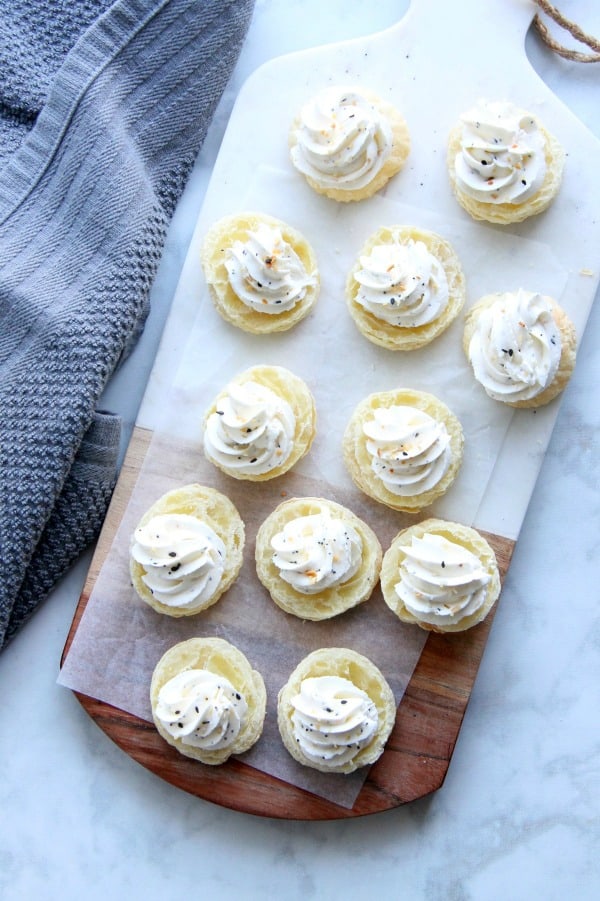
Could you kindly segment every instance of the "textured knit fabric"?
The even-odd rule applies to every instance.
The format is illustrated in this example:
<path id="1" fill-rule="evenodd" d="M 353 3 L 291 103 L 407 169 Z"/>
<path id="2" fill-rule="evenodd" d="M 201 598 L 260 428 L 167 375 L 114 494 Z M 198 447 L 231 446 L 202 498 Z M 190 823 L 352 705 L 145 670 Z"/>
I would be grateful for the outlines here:
<path id="1" fill-rule="evenodd" d="M 110 6 L 111 0 L 78 0 L 74 2 L 50 0 L 42 4 L 32 4 L 31 0 L 10 0 L 1 4 L 0 33 L 0 165 L 17 149 L 34 124 L 47 96 L 50 82 L 77 38 L 102 13 Z M 56 14 L 58 6 L 60 18 Z"/>
<path id="2" fill-rule="evenodd" d="M 120 425 L 116 418 L 95 408 L 108 379 L 138 337 L 148 311 L 148 295 L 159 262 L 168 224 L 240 49 L 251 15 L 252 0 L 125 0 L 112 4 L 98 0 L 0 0 L 0 531 L 0 648 L 11 638 L 85 546 L 96 537 L 116 478 Z"/>

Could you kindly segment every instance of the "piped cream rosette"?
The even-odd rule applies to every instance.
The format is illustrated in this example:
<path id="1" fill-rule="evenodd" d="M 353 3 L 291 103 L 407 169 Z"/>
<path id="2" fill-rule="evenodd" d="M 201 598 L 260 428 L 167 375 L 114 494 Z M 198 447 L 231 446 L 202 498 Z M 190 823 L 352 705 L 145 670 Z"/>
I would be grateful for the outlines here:
<path id="1" fill-rule="evenodd" d="M 150 697 L 153 720 L 160 735 L 181 754 L 210 765 L 222 765 L 230 756 L 242 754 L 255 744 L 262 732 L 266 706 L 266 691 L 262 676 L 252 668 L 248 660 L 242 652 L 224 639 L 208 637 L 188 639 L 170 648 L 160 659 L 153 672 L 150 690 Z"/>
<path id="2" fill-rule="evenodd" d="M 435 233 L 409 226 L 385 226 L 378 229 L 365 243 L 348 277 L 346 285 L 346 299 L 351 316 L 362 334 L 376 344 L 391 350 L 414 350 L 428 344 L 446 330 L 460 312 L 465 300 L 465 279 L 460 262 L 450 243 Z"/>
<path id="3" fill-rule="evenodd" d="M 276 366 L 254 366 L 236 376 L 219 394 L 206 412 L 203 423 L 203 440 L 204 452 L 208 460 L 228 475 L 239 480 L 262 481 L 277 477 L 288 471 L 308 452 L 316 432 L 316 410 L 313 397 L 305 382 L 284 367 Z"/>
<path id="4" fill-rule="evenodd" d="M 197 484 L 190 484 L 166 493 L 155 502 L 142 517 L 130 540 L 130 573 L 133 585 L 139 597 L 156 611 L 174 617 L 194 615 L 214 605 L 236 579 L 242 564 L 245 531 L 243 522 L 235 506 L 227 497 L 215 489 Z"/>
<path id="5" fill-rule="evenodd" d="M 384 556 L 381 574 L 381 583 L 384 600 L 393 612 L 405 623 L 415 624 L 428 631 L 441 632 L 461 632 L 479 623 L 488 615 L 500 593 L 500 579 L 495 553 L 489 544 L 476 530 L 458 523 L 431 518 L 398 533 Z"/>
<path id="6" fill-rule="evenodd" d="M 263 334 L 288 330 L 307 316 L 318 298 L 320 283 L 317 261 L 312 247 L 299 231 L 286 223 L 268 215 L 254 212 L 245 212 L 225 217 L 214 224 L 205 236 L 201 252 L 201 262 L 212 300 L 221 316 L 231 324 L 247 332 Z"/>
<path id="7" fill-rule="evenodd" d="M 417 512 L 431 504 L 448 490 L 458 473 L 462 460 L 464 439 L 462 427 L 458 419 L 443 402 L 429 393 L 406 389 L 370 394 L 355 409 L 346 428 L 343 439 L 343 455 L 346 466 L 355 484 L 369 496 L 395 510 L 412 513 Z"/>
<path id="8" fill-rule="evenodd" d="M 256 564 L 258 577 L 269 592 L 275 604 L 288 613 L 307 620 L 324 620 L 338 615 L 368 600 L 378 580 L 382 555 L 382 550 L 378 538 L 369 526 L 344 506 L 323 498 L 304 497 L 286 500 L 277 507 L 261 525 L 256 537 Z"/>
<path id="9" fill-rule="evenodd" d="M 316 192 L 340 202 L 361 201 L 375 194 L 403 167 L 410 150 L 410 136 L 406 122 L 396 107 L 362 86 L 328 86 L 306 102 L 293 122 L 289 134 L 289 144 L 292 163 Z"/>
<path id="10" fill-rule="evenodd" d="M 477 380 L 491 398 L 514 407 L 527 408 L 538 407 L 548 403 L 564 390 L 572 374 L 576 360 L 576 336 L 575 327 L 566 313 L 552 298 L 533 292 L 520 289 L 514 292 L 506 292 L 484 296 L 467 312 L 463 337 L 463 348 Z"/>
<path id="11" fill-rule="evenodd" d="M 316 650 L 303 659 L 290 676 L 278 695 L 278 724 L 283 744 L 294 759 L 303 765 L 327 773 L 350 773 L 361 767 L 374 763 L 381 755 L 395 722 L 396 706 L 392 691 L 380 670 L 366 657 L 351 649 L 334 647 Z"/>
<path id="12" fill-rule="evenodd" d="M 473 107 L 462 115 L 449 136 L 447 163 L 451 186 L 460 205 L 475 219 L 503 225 L 522 221 L 545 210 L 554 199 L 560 187 L 564 164 L 564 151 L 558 140 L 548 132 L 536 116 L 506 101 L 479 100 Z"/>

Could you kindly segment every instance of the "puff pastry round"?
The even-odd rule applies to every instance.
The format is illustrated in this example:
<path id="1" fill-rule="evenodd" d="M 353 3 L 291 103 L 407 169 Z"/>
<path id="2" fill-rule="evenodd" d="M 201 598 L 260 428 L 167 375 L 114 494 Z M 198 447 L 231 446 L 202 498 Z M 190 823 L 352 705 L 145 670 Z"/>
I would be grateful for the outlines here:
<path id="1" fill-rule="evenodd" d="M 369 394 L 355 409 L 348 423 L 343 438 L 343 455 L 346 466 L 355 484 L 367 495 L 395 510 L 414 514 L 431 504 L 448 490 L 456 477 L 462 461 L 464 439 L 462 427 L 458 419 L 442 401 L 429 393 L 405 389 Z"/>
<path id="2" fill-rule="evenodd" d="M 314 399 L 306 383 L 284 367 L 259 365 L 238 374 L 219 394 L 205 413 L 203 424 L 203 443 L 206 457 L 224 473 L 239 480 L 263 481 L 277 477 L 290 470 L 309 450 L 316 433 L 316 409 Z"/>
<path id="3" fill-rule="evenodd" d="M 245 535 L 244 524 L 234 504 L 224 495 L 215 489 L 198 484 L 191 484 L 166 492 L 143 515 L 131 537 L 130 550 L 130 574 L 133 585 L 139 597 L 159 613 L 175 617 L 194 615 L 215 604 L 236 579 L 242 564 Z"/>
<path id="4" fill-rule="evenodd" d="M 350 773 L 361 767 L 374 763 L 381 755 L 395 722 L 396 704 L 392 690 L 380 670 L 366 657 L 351 649 L 334 647 L 316 650 L 303 659 L 290 676 L 278 695 L 278 724 L 283 744 L 294 759 L 305 766 L 327 773 Z"/>
<path id="5" fill-rule="evenodd" d="M 266 706 L 266 693 L 264 681 L 260 673 L 253 669 L 245 655 L 233 645 L 224 639 L 208 637 L 190 639 L 174 645 L 161 657 L 153 672 L 150 689 L 150 699 L 154 724 L 162 737 L 181 754 L 210 765 L 221 765 L 232 755 L 240 755 L 254 745 L 262 733 Z"/>
<path id="6" fill-rule="evenodd" d="M 311 245 L 299 231 L 286 223 L 266 214 L 254 212 L 244 212 L 224 217 L 214 224 L 205 236 L 201 252 L 201 262 L 211 297 L 217 310 L 226 321 L 249 333 L 264 334 L 288 330 L 305 318 L 313 307 L 319 295 L 320 281 L 317 260 Z"/>
<path id="7" fill-rule="evenodd" d="M 564 390 L 573 372 L 576 360 L 577 342 L 575 327 L 564 309 L 551 297 L 520 289 L 515 292 L 506 292 L 484 296 L 467 312 L 463 337 L 463 349 L 471 365 L 476 378 L 490 397 L 513 407 L 522 408 L 540 407 L 550 402 Z"/>
<path id="8" fill-rule="evenodd" d="M 562 179 L 565 155 L 562 146 L 535 115 L 502 101 L 480 101 L 475 107 L 464 114 L 462 121 L 455 125 L 449 136 L 447 162 L 451 186 L 458 202 L 474 219 L 501 225 L 516 223 L 542 212 L 550 205 L 558 193 Z M 470 188 L 457 171 L 457 164 L 466 174 Z"/>
<path id="9" fill-rule="evenodd" d="M 384 555 L 381 574 L 381 587 L 386 604 L 403 622 L 417 625 L 427 631 L 442 632 L 462 632 L 484 620 L 500 594 L 500 578 L 495 553 L 483 536 L 473 528 L 455 522 L 431 518 L 398 533 Z"/>
<path id="10" fill-rule="evenodd" d="M 378 581 L 382 555 L 379 540 L 371 528 L 346 507 L 324 498 L 305 497 L 285 500 L 265 520 L 258 531 L 256 541 L 256 564 L 258 577 L 269 592 L 275 604 L 288 613 L 306 620 L 324 620 L 338 615 L 368 599 Z"/>
<path id="11" fill-rule="evenodd" d="M 373 92 L 360 86 L 329 86 L 308 100 L 292 123 L 289 134 L 289 144 L 292 163 L 316 192 L 339 202 L 359 201 L 367 199 L 381 189 L 404 165 L 410 150 L 410 135 L 406 121 L 396 107 Z"/>
<path id="12" fill-rule="evenodd" d="M 435 233 L 414 227 L 396 225 L 380 227 L 365 243 L 348 277 L 346 285 L 346 299 L 350 313 L 360 332 L 373 343 L 391 350 L 414 350 L 428 344 L 446 330 L 460 312 L 465 300 L 465 279 L 459 259 L 450 243 Z"/>

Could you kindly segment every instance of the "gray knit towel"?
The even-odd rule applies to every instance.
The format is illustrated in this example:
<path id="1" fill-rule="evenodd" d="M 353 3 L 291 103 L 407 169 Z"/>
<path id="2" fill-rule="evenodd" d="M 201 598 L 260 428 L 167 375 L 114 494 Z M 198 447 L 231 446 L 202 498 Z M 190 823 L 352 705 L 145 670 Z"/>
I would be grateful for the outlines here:
<path id="1" fill-rule="evenodd" d="M 149 292 L 159 262 L 169 221 L 241 48 L 252 13 L 252 0 L 59 0 L 0 0 L 0 566 L 0 649 L 5 646 L 79 554 L 98 534 L 116 477 L 120 431 L 119 418 L 95 408 L 108 379 L 141 332 L 148 309 Z"/>

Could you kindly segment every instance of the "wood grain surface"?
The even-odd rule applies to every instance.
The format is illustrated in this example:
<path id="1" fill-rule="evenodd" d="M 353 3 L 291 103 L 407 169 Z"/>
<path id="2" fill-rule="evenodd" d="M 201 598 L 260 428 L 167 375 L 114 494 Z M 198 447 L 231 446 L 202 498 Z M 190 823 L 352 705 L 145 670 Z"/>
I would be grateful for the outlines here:
<path id="1" fill-rule="evenodd" d="M 198 797 L 238 811 L 269 817 L 305 820 L 320 820 L 350 818 L 387 810 L 430 794 L 441 786 L 446 775 L 492 623 L 493 611 L 483 623 L 467 632 L 447 636 L 430 633 L 398 709 L 395 725 L 382 756 L 372 768 L 353 807 L 348 809 L 276 779 L 241 762 L 231 760 L 219 767 L 209 767 L 184 757 L 163 741 L 152 724 L 105 703 L 75 692 L 81 705 L 102 730 L 129 756 L 164 780 Z M 135 428 L 109 510 L 63 652 L 65 658 L 98 575 L 124 513 L 151 439 L 150 431 Z M 515 542 L 489 533 L 483 533 L 496 552 L 502 580 L 508 570 Z"/>

